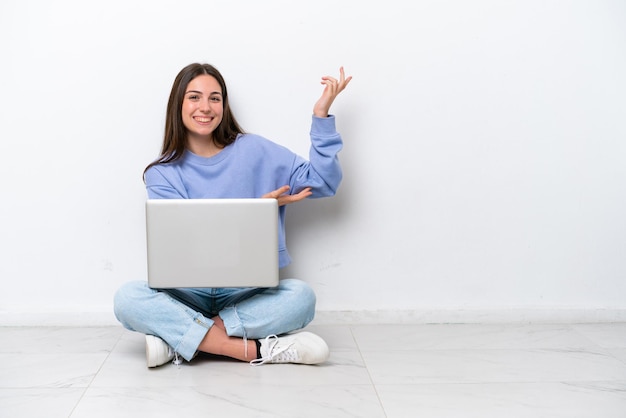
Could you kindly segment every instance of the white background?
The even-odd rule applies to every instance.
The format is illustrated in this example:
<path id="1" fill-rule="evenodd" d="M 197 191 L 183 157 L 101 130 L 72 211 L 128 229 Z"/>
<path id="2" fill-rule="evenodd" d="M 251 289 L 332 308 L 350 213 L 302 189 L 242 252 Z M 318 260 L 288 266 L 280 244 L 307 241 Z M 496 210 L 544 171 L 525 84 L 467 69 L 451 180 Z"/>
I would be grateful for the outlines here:
<path id="1" fill-rule="evenodd" d="M 345 179 L 336 198 L 298 203 L 288 208 L 288 243 L 295 262 L 283 273 L 306 280 L 317 290 L 319 311 L 372 315 L 396 312 L 450 319 L 464 311 L 553 315 L 557 312 L 608 312 L 610 316 L 626 318 L 626 218 L 626 1 L 554 1 L 327 1 L 165 1 L 3 0 L 0 6 L 0 149 L 2 153 L 0 204 L 0 317 L 6 323 L 114 320 L 111 312 L 113 292 L 127 280 L 146 279 L 142 169 L 157 155 L 161 144 L 166 101 L 176 73 L 191 61 L 215 64 L 226 77 L 235 114 L 245 129 L 267 137 L 307 157 L 311 110 L 322 89 L 320 76 L 337 74 L 340 64 L 355 78 L 332 108 L 345 143 L 341 156 Z"/>

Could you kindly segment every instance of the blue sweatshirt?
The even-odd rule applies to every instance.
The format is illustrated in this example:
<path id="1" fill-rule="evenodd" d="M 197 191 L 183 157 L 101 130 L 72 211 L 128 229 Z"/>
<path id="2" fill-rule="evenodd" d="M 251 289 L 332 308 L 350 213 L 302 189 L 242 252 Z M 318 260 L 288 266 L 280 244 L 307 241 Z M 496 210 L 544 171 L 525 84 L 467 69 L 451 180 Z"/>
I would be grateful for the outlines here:
<path id="1" fill-rule="evenodd" d="M 312 187 L 313 197 L 322 197 L 334 195 L 341 181 L 342 174 L 337 155 L 342 147 L 341 136 L 336 131 L 334 115 L 326 118 L 313 117 L 310 134 L 311 144 L 308 161 L 286 148 L 255 134 L 243 134 L 238 136 L 234 143 L 226 147 L 216 155 L 208 158 L 199 156 L 187 150 L 181 159 L 173 163 L 154 165 L 144 175 L 149 199 L 181 198 L 190 199 L 213 198 L 258 198 L 285 185 L 290 185 L 290 193 L 295 194 L 307 187 Z M 279 264 L 281 268 L 289 264 L 291 260 L 286 247 L 285 238 L 285 206 L 280 206 L 279 211 Z"/>

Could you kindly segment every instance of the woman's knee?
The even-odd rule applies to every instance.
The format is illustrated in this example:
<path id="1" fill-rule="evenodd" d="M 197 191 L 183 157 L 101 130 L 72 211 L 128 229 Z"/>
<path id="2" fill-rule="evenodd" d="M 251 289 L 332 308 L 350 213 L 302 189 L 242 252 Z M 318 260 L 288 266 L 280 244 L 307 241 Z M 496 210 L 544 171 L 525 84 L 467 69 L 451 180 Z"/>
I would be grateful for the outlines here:
<path id="1" fill-rule="evenodd" d="M 309 322 L 313 319 L 315 312 L 316 300 L 316 296 L 312 288 L 304 281 L 297 279 L 285 279 L 281 281 L 280 287 L 291 293 L 294 304 L 302 310 L 302 315 L 307 318 L 307 322 Z"/>
<path id="2" fill-rule="evenodd" d="M 141 300 L 146 298 L 146 296 L 154 291 L 148 287 L 146 282 L 142 281 L 132 281 L 121 286 L 116 292 L 114 296 L 114 313 L 116 317 L 123 325 L 127 326 L 127 320 L 132 311 L 136 310 L 140 304 Z"/>

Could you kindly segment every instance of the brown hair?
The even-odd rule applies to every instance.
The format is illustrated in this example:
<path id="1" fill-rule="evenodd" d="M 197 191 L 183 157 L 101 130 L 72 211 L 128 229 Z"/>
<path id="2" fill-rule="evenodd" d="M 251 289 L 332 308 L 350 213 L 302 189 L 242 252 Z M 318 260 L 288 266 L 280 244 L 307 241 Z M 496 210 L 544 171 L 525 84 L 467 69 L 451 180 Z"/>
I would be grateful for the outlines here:
<path id="1" fill-rule="evenodd" d="M 182 69 L 176 77 L 172 87 L 167 106 L 164 138 L 160 155 L 157 159 L 147 166 L 143 173 L 153 166 L 158 164 L 174 162 L 180 159 L 185 151 L 187 132 L 182 120 L 182 105 L 187 85 L 195 78 L 201 75 L 210 75 L 218 81 L 222 90 L 223 108 L 223 117 L 221 122 L 213 133 L 213 141 L 220 147 L 224 147 L 233 143 L 239 134 L 244 133 L 231 111 L 229 104 L 226 84 L 221 74 L 214 66 L 207 64 L 193 63 Z"/>

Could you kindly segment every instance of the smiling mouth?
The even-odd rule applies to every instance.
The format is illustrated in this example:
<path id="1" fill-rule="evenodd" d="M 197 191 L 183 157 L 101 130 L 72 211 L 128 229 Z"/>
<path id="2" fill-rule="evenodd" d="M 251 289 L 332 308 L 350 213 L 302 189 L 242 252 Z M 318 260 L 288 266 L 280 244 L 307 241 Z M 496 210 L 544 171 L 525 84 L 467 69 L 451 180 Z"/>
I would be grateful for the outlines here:
<path id="1" fill-rule="evenodd" d="M 194 120 L 201 123 L 208 123 L 212 121 L 212 118 L 206 117 L 194 117 Z"/>

